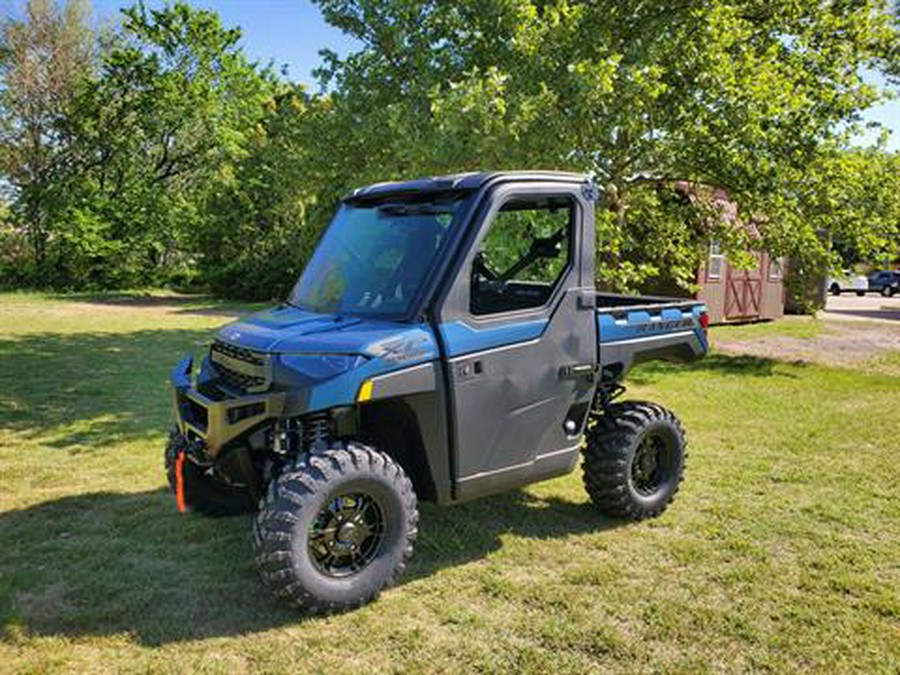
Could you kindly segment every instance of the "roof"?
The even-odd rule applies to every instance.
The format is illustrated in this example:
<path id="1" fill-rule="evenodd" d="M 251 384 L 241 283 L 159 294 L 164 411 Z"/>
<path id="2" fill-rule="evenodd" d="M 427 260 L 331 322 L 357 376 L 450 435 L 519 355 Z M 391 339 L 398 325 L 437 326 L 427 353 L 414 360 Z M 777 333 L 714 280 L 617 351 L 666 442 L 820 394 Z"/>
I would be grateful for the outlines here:
<path id="1" fill-rule="evenodd" d="M 494 181 L 508 180 L 564 182 L 569 183 L 584 183 L 590 179 L 584 174 L 556 171 L 504 171 L 502 172 L 481 172 L 463 173 L 398 182 L 384 182 L 358 188 L 345 198 L 351 200 L 366 200 L 388 195 L 403 194 L 408 195 L 438 192 L 467 191 L 476 190 Z"/>

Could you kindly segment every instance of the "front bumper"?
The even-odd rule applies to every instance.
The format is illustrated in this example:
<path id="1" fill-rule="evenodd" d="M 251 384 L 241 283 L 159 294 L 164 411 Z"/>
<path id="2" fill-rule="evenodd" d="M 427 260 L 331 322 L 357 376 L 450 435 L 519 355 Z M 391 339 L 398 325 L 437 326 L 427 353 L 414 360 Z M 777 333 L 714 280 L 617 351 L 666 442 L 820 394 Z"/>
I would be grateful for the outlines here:
<path id="1" fill-rule="evenodd" d="M 215 400 L 200 393 L 194 386 L 192 376 L 193 358 L 189 356 L 182 359 L 172 371 L 170 377 L 174 392 L 176 421 L 181 433 L 186 436 L 192 435 L 204 440 L 209 457 L 215 458 L 224 446 L 266 420 L 280 416 L 285 406 L 285 392 L 272 392 Z"/>

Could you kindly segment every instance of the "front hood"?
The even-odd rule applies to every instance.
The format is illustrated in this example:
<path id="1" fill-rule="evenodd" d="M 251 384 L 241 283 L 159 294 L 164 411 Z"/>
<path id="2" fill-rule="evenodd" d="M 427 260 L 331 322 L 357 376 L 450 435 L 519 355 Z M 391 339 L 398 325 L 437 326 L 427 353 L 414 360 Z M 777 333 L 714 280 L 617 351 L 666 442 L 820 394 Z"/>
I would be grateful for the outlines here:
<path id="1" fill-rule="evenodd" d="M 268 367 L 271 386 L 291 392 L 285 414 L 296 415 L 355 403 L 364 382 L 368 379 L 437 359 L 437 343 L 429 325 L 404 323 L 308 312 L 289 306 L 282 306 L 254 314 L 224 327 L 218 331 L 217 338 L 233 346 L 269 354 Z M 214 377 L 208 356 L 204 361 L 203 377 Z"/>
<path id="2" fill-rule="evenodd" d="M 310 312 L 286 305 L 253 314 L 239 321 L 227 325 L 218 331 L 217 337 L 226 342 L 243 348 L 275 354 L 357 354 L 390 362 L 404 362 L 425 360 L 436 357 L 435 343 L 429 329 L 424 325 Z"/>

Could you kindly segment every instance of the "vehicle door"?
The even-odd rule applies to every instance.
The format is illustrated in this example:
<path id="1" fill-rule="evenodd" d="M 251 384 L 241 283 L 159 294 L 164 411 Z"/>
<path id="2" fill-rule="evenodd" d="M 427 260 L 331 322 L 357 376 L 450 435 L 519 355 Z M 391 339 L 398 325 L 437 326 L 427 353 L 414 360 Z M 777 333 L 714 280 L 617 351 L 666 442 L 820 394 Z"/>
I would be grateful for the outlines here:
<path id="1" fill-rule="evenodd" d="M 448 378 L 457 498 L 465 499 L 570 470 L 577 458 L 583 428 L 593 393 L 593 373 L 598 359 L 593 277 L 593 202 L 583 196 L 579 184 L 502 184 L 489 193 L 456 277 L 438 313 Z"/>

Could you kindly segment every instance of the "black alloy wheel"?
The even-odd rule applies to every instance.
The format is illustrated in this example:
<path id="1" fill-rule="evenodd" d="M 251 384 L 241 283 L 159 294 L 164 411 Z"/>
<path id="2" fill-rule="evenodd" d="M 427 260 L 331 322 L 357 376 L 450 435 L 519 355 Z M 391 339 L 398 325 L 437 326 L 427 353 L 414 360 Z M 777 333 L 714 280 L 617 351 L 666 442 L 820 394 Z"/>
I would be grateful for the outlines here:
<path id="1" fill-rule="evenodd" d="M 402 574 L 411 555 L 418 530 L 418 507 L 412 483 L 401 466 L 387 454 L 356 441 L 347 441 L 330 448 L 299 457 L 270 482 L 253 524 L 252 545 L 262 581 L 276 596 L 309 613 L 329 613 L 355 608 L 372 600 Z"/>
<path id="2" fill-rule="evenodd" d="M 373 495 L 359 492 L 337 496 L 321 509 L 311 526 L 308 541 L 309 553 L 317 569 L 324 574 L 337 578 L 345 577 L 359 572 L 375 559 L 381 550 L 385 537 L 385 519 L 383 507 Z"/>
<path id="3" fill-rule="evenodd" d="M 664 483 L 671 470 L 673 458 L 673 453 L 669 437 L 658 434 L 650 433 L 641 440 L 636 449 L 631 462 L 631 480 L 635 490 L 643 496 L 648 497 L 657 492 Z"/>

